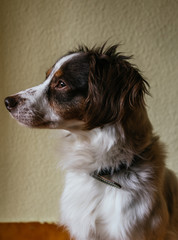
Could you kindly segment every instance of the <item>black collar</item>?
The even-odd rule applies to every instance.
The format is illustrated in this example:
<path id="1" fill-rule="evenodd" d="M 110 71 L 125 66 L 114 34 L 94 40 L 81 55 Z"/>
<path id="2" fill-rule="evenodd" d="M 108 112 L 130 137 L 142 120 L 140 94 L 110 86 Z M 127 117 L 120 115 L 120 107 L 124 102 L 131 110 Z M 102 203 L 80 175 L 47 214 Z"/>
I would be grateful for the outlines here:
<path id="1" fill-rule="evenodd" d="M 108 168 L 102 169 L 98 172 L 99 171 L 95 171 L 90 175 L 94 178 L 99 181 L 116 188 L 122 188 L 120 184 L 119 183 L 112 180 L 110 178 L 113 174 L 117 173 L 123 169 L 127 169 L 128 167 L 125 163 L 121 163 L 118 168 L 110 168 L 112 167 Z"/>
<path id="2" fill-rule="evenodd" d="M 96 172 L 98 171 L 96 171 L 92 173 L 91 176 L 99 181 L 104 183 L 113 187 L 119 188 L 120 190 L 121 186 L 119 183 L 118 183 L 112 180 L 107 178 L 106 176 L 102 176 L 99 171 L 99 173 Z"/>
<path id="3" fill-rule="evenodd" d="M 159 139 L 156 137 L 154 137 L 151 142 L 144 150 L 141 154 L 137 155 L 134 156 L 132 162 L 130 166 L 129 167 L 126 163 L 126 161 L 121 162 L 117 168 L 108 168 L 102 169 L 99 171 L 95 171 L 91 174 L 90 174 L 91 176 L 99 181 L 104 183 L 113 187 L 115 187 L 119 189 L 123 187 L 119 184 L 119 183 L 112 180 L 111 181 L 111 176 L 112 178 L 113 174 L 117 174 L 121 171 L 124 170 L 128 170 L 131 166 L 135 165 L 136 162 L 138 162 L 142 155 L 142 159 L 144 154 L 144 153 L 150 150 L 153 145 Z M 137 175 L 137 178 L 139 178 L 137 174 L 135 173 Z"/>

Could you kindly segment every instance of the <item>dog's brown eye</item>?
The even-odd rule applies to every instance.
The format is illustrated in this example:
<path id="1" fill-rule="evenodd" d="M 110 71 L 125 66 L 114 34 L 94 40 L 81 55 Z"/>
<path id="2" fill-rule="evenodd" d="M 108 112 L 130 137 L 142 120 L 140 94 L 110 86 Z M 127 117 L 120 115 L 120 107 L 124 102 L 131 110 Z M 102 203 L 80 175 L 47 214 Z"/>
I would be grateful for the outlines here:
<path id="1" fill-rule="evenodd" d="M 66 87 L 66 84 L 62 81 L 60 80 L 56 86 L 56 88 L 60 89 Z"/>

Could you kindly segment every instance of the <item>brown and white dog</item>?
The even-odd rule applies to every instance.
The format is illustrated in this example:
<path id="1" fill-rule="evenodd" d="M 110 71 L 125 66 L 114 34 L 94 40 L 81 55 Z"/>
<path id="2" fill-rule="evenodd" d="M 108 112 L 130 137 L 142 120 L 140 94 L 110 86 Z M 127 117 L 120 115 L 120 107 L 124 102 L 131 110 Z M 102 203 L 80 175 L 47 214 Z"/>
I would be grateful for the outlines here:
<path id="1" fill-rule="evenodd" d="M 143 78 L 138 69 L 129 63 L 129 57 L 125 57 L 116 51 L 117 45 L 105 49 L 105 46 L 90 49 L 83 47 L 62 57 L 47 73 L 46 80 L 41 84 L 6 98 L 5 104 L 12 117 L 22 124 L 31 127 L 43 128 L 64 129 L 69 131 L 61 148 L 64 157 L 61 161 L 61 165 L 66 171 L 65 185 L 61 201 L 61 223 L 65 225 L 76 240 L 178 240 L 178 183 L 175 175 L 165 167 L 165 154 L 164 149 L 157 136 L 155 136 L 145 108 L 144 96 L 148 91 L 148 84 Z"/>

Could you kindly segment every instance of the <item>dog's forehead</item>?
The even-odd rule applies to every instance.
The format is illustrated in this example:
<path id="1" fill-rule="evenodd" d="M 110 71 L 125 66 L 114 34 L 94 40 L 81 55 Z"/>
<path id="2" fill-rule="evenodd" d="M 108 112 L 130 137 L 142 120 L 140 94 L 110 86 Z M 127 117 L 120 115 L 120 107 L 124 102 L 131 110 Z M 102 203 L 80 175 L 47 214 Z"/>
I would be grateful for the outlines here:
<path id="1" fill-rule="evenodd" d="M 58 72 L 59 72 L 63 64 L 64 64 L 69 61 L 73 58 L 79 55 L 81 53 L 73 53 L 68 55 L 67 55 L 63 57 L 56 62 L 49 75 L 47 79 L 47 80 L 51 80 L 54 75 Z"/>

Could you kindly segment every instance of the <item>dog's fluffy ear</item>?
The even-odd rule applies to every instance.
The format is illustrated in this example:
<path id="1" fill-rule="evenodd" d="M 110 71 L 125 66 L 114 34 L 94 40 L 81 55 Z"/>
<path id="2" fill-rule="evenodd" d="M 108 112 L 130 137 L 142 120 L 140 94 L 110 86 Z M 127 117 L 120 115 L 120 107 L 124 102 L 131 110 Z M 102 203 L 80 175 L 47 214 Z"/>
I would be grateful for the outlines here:
<path id="1" fill-rule="evenodd" d="M 86 129 L 91 129 L 97 127 L 101 127 L 106 124 L 110 123 L 121 122 L 130 111 L 134 111 L 135 107 L 144 107 L 145 104 L 144 99 L 144 94 L 148 92 L 147 88 L 149 85 L 143 78 L 137 69 L 132 66 L 128 61 L 129 57 L 119 55 L 115 55 L 114 57 L 109 56 L 106 54 L 100 55 L 94 54 L 90 56 L 90 68 L 88 84 L 88 96 L 86 100 L 86 109 L 84 118 L 86 125 Z"/>

